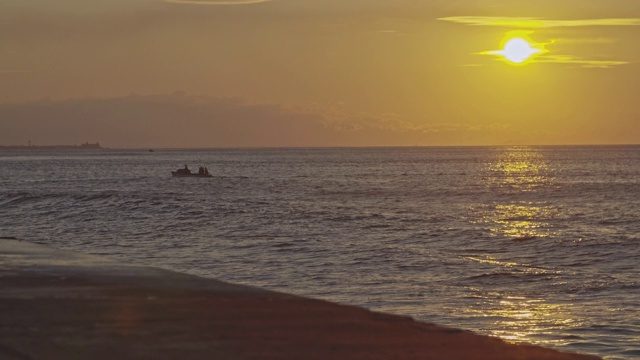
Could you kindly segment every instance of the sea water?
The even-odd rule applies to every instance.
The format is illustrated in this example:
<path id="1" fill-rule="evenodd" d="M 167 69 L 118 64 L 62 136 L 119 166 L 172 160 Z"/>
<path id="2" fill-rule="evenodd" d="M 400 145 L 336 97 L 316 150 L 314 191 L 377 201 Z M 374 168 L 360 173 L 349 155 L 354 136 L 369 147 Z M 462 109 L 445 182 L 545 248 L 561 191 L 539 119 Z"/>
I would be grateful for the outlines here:
<path id="1" fill-rule="evenodd" d="M 597 354 L 612 359 L 640 359 L 640 146 L 546 147 L 498 147 L 163 150 L 40 151 L 35 149 L 0 151 L 0 236 L 11 236 L 48 245 L 239 283 L 329 300 L 412 317 L 418 320 L 456 327 L 503 338 L 510 342 L 527 342 L 569 351 Z M 185 166 L 207 166 L 214 178 L 173 178 L 169 172 Z"/>

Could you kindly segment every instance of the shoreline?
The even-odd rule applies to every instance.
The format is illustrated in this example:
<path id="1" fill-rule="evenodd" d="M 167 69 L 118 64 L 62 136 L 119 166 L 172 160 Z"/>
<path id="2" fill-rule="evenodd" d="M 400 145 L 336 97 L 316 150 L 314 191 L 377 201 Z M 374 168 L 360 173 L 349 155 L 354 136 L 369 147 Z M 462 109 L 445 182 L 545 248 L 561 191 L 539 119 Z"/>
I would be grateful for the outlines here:
<path id="1" fill-rule="evenodd" d="M 562 352 L 538 346 L 506 343 L 500 339 L 451 328 L 415 321 L 411 318 L 370 311 L 365 309 L 245 286 L 144 266 L 131 265 L 100 257 L 60 250 L 15 239 L 0 238 L 0 315 L 3 320 L 0 329 L 0 359 L 177 359 L 448 359 L 601 359 L 596 356 Z"/>

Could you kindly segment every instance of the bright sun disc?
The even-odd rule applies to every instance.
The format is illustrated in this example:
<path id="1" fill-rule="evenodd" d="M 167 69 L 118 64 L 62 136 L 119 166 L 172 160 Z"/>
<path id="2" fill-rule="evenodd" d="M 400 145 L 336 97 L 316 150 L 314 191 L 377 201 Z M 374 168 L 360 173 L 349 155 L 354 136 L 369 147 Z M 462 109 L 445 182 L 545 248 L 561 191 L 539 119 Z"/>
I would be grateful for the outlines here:
<path id="1" fill-rule="evenodd" d="M 508 61 L 514 64 L 521 64 L 532 57 L 532 56 L 543 52 L 543 50 L 534 47 L 526 40 L 522 38 L 517 37 L 509 40 L 504 44 L 504 49 L 490 52 L 490 54 L 501 55 Z"/>
<path id="2" fill-rule="evenodd" d="M 516 63 L 521 63 L 528 59 L 535 54 L 540 52 L 541 50 L 533 48 L 531 46 L 527 41 L 521 38 L 515 38 L 508 41 L 505 45 L 503 50 L 503 54 L 507 60 Z"/>

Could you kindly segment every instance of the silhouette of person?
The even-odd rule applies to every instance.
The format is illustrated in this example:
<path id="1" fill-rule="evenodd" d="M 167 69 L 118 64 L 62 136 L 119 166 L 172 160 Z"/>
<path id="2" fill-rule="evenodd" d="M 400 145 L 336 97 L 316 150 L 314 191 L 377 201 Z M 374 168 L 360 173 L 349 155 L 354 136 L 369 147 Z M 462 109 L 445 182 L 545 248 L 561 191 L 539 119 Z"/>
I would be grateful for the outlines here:
<path id="1" fill-rule="evenodd" d="M 204 173 L 205 175 L 209 175 L 209 173 L 207 167 L 204 167 Z"/>

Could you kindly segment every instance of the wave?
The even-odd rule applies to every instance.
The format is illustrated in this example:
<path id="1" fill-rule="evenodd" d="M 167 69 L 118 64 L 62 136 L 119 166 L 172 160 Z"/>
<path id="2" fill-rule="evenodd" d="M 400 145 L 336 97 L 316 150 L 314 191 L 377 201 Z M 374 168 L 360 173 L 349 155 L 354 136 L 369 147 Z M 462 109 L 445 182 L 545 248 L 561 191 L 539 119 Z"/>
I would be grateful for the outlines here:
<path id="1" fill-rule="evenodd" d="M 475 281 L 478 280 L 491 280 L 510 279 L 522 281 L 537 281 L 541 279 L 553 279 L 548 273 L 539 273 L 517 272 L 493 272 L 491 273 L 485 273 L 477 275 L 470 276 L 465 278 L 465 280 Z"/>

